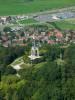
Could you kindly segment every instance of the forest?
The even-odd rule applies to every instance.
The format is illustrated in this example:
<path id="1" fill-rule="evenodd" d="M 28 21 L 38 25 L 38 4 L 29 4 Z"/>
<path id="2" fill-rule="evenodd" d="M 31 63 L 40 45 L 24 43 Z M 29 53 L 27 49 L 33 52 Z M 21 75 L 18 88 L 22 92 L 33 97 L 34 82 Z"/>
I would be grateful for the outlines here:
<path id="1" fill-rule="evenodd" d="M 31 66 L 20 70 L 19 73 L 21 77 L 17 77 L 15 74 L 16 74 L 16 72 L 10 65 L 11 62 L 15 60 L 14 59 L 20 57 L 20 56 L 24 56 L 25 58 L 23 59 L 26 59 L 27 56 L 25 55 L 26 53 L 24 52 L 29 52 L 27 51 L 31 48 L 24 48 L 16 47 L 14 51 L 13 49 L 15 48 L 10 47 L 10 48 L 6 50 L 7 49 L 0 48 L 0 69 L 1 73 L 0 90 L 0 100 L 75 100 L 75 44 L 72 44 L 66 48 L 62 48 L 56 45 L 46 45 L 48 44 L 44 45 L 42 46 L 44 47 L 40 48 L 40 54 L 42 57 L 43 58 L 35 61 L 37 62 L 33 62 L 33 63 Z M 62 56 L 59 55 L 61 54 Z M 11 57 L 12 59 L 10 59 Z"/>

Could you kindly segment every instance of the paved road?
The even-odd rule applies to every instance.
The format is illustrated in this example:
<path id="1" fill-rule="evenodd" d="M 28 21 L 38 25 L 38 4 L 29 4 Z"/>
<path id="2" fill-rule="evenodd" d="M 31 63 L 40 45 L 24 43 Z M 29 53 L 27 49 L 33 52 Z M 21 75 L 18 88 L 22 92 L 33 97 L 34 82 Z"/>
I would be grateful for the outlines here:
<path id="1" fill-rule="evenodd" d="M 58 21 L 66 19 L 75 18 L 75 12 L 68 11 L 66 12 L 67 11 L 63 12 L 53 13 L 52 14 L 50 13 L 46 14 L 48 13 L 44 14 L 41 14 L 35 17 L 31 17 L 37 21 L 39 22 L 33 23 L 29 23 L 23 24 L 17 23 L 21 26 L 25 26 L 24 25 L 26 26 L 34 24 L 37 25 L 38 24 L 42 24 L 47 22 L 51 22 Z"/>
<path id="2" fill-rule="evenodd" d="M 32 18 L 36 20 L 37 21 L 39 22 L 36 23 L 29 23 L 24 25 L 26 25 L 39 24 L 47 22 L 51 22 L 63 20 L 64 19 L 75 18 L 75 6 L 71 7 L 65 8 L 54 10 L 41 12 L 30 14 L 28 16 L 29 19 Z M 23 24 L 22 23 L 22 25 L 23 25 Z"/>
<path id="3" fill-rule="evenodd" d="M 75 11 L 75 6 L 70 6 L 72 7 L 67 7 L 59 9 L 55 9 L 44 11 L 33 13 L 26 14 L 24 15 L 31 16 L 30 18 L 34 16 L 37 16 L 43 14 L 41 15 L 46 14 L 59 12 L 71 11 Z"/>
<path id="4" fill-rule="evenodd" d="M 58 21 L 63 20 L 61 19 L 75 18 L 75 6 L 66 8 L 58 9 L 54 10 L 56 9 L 52 10 L 51 10 L 40 12 L 28 14 L 23 14 L 23 16 L 28 16 L 28 19 L 32 18 L 36 20 L 37 21 L 39 21 L 35 23 L 21 24 L 19 22 L 19 20 L 17 20 L 17 25 L 22 26 L 36 24 L 41 24 L 47 22 L 52 22 L 57 20 Z M 4 25 L 1 25 L 0 30 L 3 29 Z M 11 16 L 16 16 L 14 15 L 13 15 Z M 22 16 L 21 14 L 20 16 Z M 6 26 L 8 26 L 7 24 Z M 9 26 L 11 26 L 10 24 Z M 18 16 L 18 15 L 17 14 L 17 16 Z"/>

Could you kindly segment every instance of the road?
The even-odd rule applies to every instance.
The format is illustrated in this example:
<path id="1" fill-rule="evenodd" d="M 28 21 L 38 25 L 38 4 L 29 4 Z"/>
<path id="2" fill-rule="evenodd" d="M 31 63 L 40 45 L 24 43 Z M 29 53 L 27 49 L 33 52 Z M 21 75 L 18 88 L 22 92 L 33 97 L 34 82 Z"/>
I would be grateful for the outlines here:
<path id="1" fill-rule="evenodd" d="M 75 18 L 75 6 L 71 7 L 65 8 L 55 10 L 45 11 L 31 14 L 27 15 L 28 17 L 28 19 L 33 19 L 39 22 L 36 23 L 32 23 L 20 24 L 21 25 L 26 25 L 39 24 L 47 22 L 51 22 L 58 21 L 71 18 Z"/>
<path id="2" fill-rule="evenodd" d="M 67 11 L 68 12 L 64 11 L 66 12 L 60 12 L 49 14 L 51 13 L 46 14 L 42 14 L 34 18 L 36 21 L 43 22 L 50 22 L 58 20 L 66 19 L 71 18 L 75 18 L 75 12 Z"/>
<path id="3" fill-rule="evenodd" d="M 17 24 L 16 26 L 28 26 L 28 25 L 33 25 L 33 24 L 36 24 L 37 25 L 37 24 L 42 24 L 48 22 L 60 21 L 60 20 L 69 19 L 69 18 L 75 18 L 75 6 L 69 7 L 68 8 L 56 9 L 56 10 L 54 9 L 54 10 L 42 11 L 42 12 L 30 13 L 30 14 L 23 14 L 23 15 L 19 15 L 19 16 L 28 16 L 28 19 L 26 19 L 27 21 L 28 19 L 33 19 L 37 21 L 36 23 L 26 23 L 26 24 L 21 24 L 19 21 L 21 20 L 21 19 L 20 20 L 16 20 Z M 5 25 L 0 25 L 1 27 L 0 28 L 1 31 Z M 18 15 L 11 15 L 11 16 L 18 16 Z M 11 24 L 8 25 L 12 27 Z M 7 24 L 6 26 L 8 26 Z M 25 19 L 24 19 L 25 20 Z"/>

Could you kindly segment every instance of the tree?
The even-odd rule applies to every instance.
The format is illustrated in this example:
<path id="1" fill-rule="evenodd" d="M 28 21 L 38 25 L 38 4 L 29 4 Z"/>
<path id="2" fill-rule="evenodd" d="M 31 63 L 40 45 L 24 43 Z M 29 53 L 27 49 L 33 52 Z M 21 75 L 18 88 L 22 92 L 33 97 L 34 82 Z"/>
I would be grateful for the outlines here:
<path id="1" fill-rule="evenodd" d="M 6 32 L 11 32 L 11 28 L 9 27 L 4 27 L 3 31 Z"/>

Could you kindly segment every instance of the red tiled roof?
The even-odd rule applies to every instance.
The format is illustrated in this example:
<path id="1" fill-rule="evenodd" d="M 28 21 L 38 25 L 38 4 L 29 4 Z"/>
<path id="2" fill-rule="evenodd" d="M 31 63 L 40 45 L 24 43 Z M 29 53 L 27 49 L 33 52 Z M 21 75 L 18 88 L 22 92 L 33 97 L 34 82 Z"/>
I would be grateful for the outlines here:
<path id="1" fill-rule="evenodd" d="M 52 40 L 48 40 L 48 44 L 54 44 L 54 41 Z"/>
<path id="2" fill-rule="evenodd" d="M 60 32 L 58 32 L 54 35 L 58 38 L 62 38 L 63 36 L 64 35 Z"/>

